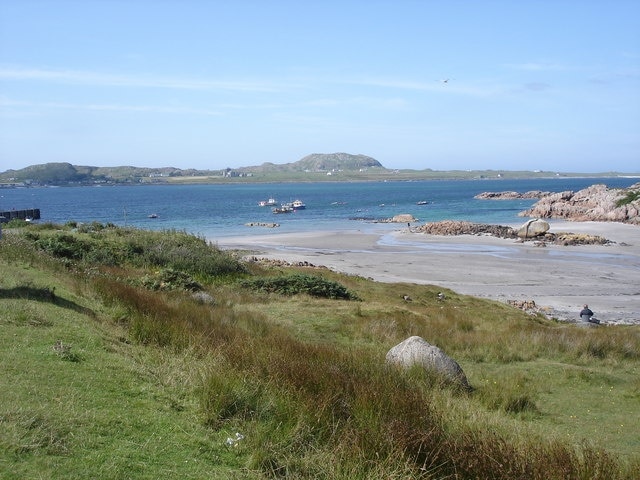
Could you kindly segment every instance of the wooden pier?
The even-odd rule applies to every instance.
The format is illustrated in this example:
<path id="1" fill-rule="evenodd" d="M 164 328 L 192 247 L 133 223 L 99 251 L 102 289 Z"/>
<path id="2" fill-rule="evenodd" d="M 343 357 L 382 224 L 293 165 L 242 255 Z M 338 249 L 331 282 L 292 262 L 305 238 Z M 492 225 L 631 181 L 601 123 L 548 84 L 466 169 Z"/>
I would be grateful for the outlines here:
<path id="1" fill-rule="evenodd" d="M 41 218 L 40 213 L 40 209 L 26 209 L 22 210 L 16 210 L 4 211 L 0 212 L 0 223 L 6 223 L 13 219 L 28 220 L 38 220 Z"/>

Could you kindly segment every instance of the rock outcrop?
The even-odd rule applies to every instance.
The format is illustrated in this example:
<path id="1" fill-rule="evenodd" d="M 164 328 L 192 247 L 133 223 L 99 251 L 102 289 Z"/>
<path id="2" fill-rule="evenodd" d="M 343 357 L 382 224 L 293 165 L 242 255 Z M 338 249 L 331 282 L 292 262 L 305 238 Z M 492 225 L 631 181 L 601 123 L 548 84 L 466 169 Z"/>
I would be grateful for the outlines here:
<path id="1" fill-rule="evenodd" d="M 493 192 L 483 192 L 473 197 L 479 199 L 505 200 L 526 199 L 530 199 L 541 198 L 551 194 L 551 192 L 545 192 L 536 190 L 534 191 L 529 191 L 524 193 L 520 193 L 515 191 Z"/>
<path id="2" fill-rule="evenodd" d="M 271 222 L 248 222 L 250 223 L 245 223 L 245 226 L 252 227 L 261 227 L 272 228 L 276 228 L 280 226 L 280 224 Z"/>
<path id="3" fill-rule="evenodd" d="M 502 238 L 517 238 L 517 232 L 513 228 L 506 226 L 484 224 L 480 224 L 464 221 L 443 220 L 445 221 L 432 222 L 419 226 L 414 229 L 415 232 L 436 235 L 490 235 Z"/>
<path id="4" fill-rule="evenodd" d="M 549 224 L 545 221 L 537 219 L 526 222 L 519 230 L 506 226 L 486 224 L 478 224 L 469 222 L 448 220 L 428 223 L 414 228 L 412 232 L 436 235 L 489 235 L 506 239 L 535 240 L 537 246 L 544 246 L 551 244 L 564 246 L 577 245 L 605 245 L 612 242 L 603 237 L 586 234 L 576 234 L 568 232 L 561 232 L 555 233 L 549 232 Z"/>
<path id="5" fill-rule="evenodd" d="M 386 355 L 386 364 L 393 365 L 407 369 L 417 365 L 427 370 L 435 372 L 441 375 L 449 381 L 467 390 L 472 390 L 460 365 L 453 359 L 447 355 L 438 347 L 430 344 L 422 338 L 418 336 L 412 336 L 390 349 Z"/>
<path id="6" fill-rule="evenodd" d="M 398 214 L 391 218 L 379 220 L 378 219 L 377 223 L 409 223 L 419 221 L 413 215 L 409 214 Z"/>
<path id="7" fill-rule="evenodd" d="M 610 189 L 605 185 L 601 184 L 593 185 L 577 192 L 567 191 L 547 195 L 534 204 L 532 208 L 518 214 L 524 216 L 542 218 L 560 218 L 573 221 L 612 221 L 640 225 L 640 182 L 625 189 Z"/>

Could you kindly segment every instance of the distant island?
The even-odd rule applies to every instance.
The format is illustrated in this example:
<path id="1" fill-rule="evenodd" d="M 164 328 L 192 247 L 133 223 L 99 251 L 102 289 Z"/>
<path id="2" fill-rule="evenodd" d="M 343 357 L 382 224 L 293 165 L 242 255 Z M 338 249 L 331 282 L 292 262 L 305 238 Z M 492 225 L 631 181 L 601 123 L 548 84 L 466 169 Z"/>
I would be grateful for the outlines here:
<path id="1" fill-rule="evenodd" d="M 343 181 L 427 180 L 455 179 L 528 178 L 577 177 L 613 177 L 627 175 L 615 172 L 588 173 L 539 171 L 477 170 L 461 170 L 439 171 L 428 168 L 423 170 L 401 169 L 388 169 L 372 157 L 360 154 L 338 153 L 314 153 L 294 162 L 281 164 L 265 163 L 260 165 L 214 170 L 184 169 L 172 167 L 147 167 L 125 166 L 112 167 L 80 166 L 62 162 L 39 164 L 16 170 L 10 169 L 0 173 L 0 187 L 53 186 L 137 184 L 164 183 L 244 183 Z"/>

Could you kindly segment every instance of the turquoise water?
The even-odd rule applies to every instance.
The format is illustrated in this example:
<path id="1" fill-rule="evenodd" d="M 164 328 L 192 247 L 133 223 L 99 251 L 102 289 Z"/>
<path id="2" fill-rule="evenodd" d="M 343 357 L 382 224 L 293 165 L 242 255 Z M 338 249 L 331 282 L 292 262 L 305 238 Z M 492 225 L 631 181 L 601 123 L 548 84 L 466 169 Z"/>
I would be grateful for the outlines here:
<path id="1" fill-rule="evenodd" d="M 169 185 L 0 189 L 0 210 L 40 208 L 43 222 L 64 223 L 68 221 L 111 223 L 153 229 L 172 229 L 183 230 L 213 239 L 228 236 L 344 229 L 376 230 L 397 229 L 397 225 L 374 223 L 398 214 L 408 213 L 419 219 L 419 223 L 449 219 L 498 224 L 517 224 L 525 222 L 517 213 L 530 207 L 536 200 L 475 200 L 474 195 L 486 191 L 524 191 L 534 190 L 553 191 L 578 190 L 596 183 L 603 183 L 611 187 L 626 187 L 638 182 L 638 178 L 553 178 L 549 179 L 385 182 L 345 183 L 341 182 L 216 185 Z M 270 208 L 258 206 L 258 202 L 273 197 L 282 203 L 300 198 L 308 208 L 289 214 L 274 215 Z M 281 226 L 276 229 L 245 226 L 250 222 L 276 222 Z M 150 219 L 149 214 L 157 214 L 158 218 Z M 416 205 L 421 201 L 427 201 L 427 205 Z"/>

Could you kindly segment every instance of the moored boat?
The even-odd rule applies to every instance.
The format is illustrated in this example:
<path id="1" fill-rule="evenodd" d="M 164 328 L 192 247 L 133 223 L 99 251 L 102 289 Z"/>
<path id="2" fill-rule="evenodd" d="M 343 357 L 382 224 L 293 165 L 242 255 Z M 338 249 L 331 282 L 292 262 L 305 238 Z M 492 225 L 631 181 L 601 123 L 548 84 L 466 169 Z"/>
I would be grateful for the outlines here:
<path id="1" fill-rule="evenodd" d="M 295 210 L 288 204 L 284 204 L 279 207 L 275 207 L 271 209 L 274 214 L 278 214 L 291 213 Z"/>
<path id="2" fill-rule="evenodd" d="M 258 203 L 259 206 L 273 206 L 277 205 L 277 203 L 276 199 L 272 198 L 267 199 L 269 200 L 263 200 Z"/>
<path id="3" fill-rule="evenodd" d="M 297 199 L 295 200 L 289 204 L 294 210 L 299 210 L 304 209 L 307 207 L 306 206 L 301 200 Z"/>

